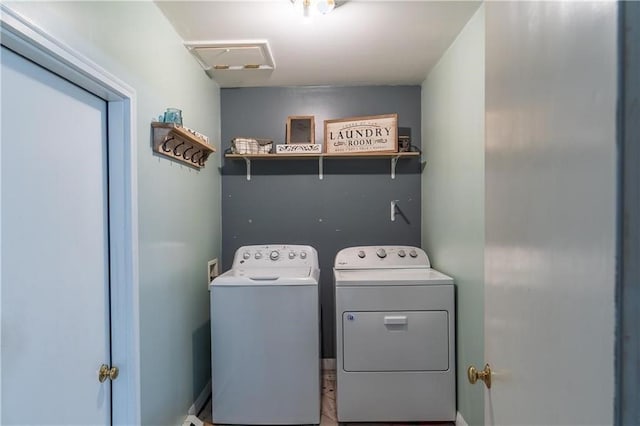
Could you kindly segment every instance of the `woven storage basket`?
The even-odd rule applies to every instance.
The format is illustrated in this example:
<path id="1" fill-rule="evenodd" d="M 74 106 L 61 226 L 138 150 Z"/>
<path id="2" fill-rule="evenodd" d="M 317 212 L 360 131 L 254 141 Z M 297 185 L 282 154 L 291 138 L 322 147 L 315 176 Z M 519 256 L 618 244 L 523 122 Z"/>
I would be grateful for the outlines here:
<path id="1" fill-rule="evenodd" d="M 232 140 L 231 145 L 231 149 L 234 154 L 268 154 L 272 153 L 273 147 L 273 141 L 268 139 L 248 138 L 243 138 L 237 137 Z"/>

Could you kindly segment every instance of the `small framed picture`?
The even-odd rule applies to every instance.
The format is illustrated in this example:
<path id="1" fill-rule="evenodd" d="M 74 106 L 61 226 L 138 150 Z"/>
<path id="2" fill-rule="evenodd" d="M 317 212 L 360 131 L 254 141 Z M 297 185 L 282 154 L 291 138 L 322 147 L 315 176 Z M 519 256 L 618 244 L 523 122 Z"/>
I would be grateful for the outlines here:
<path id="1" fill-rule="evenodd" d="M 286 137 L 286 144 L 315 144 L 315 121 L 314 116 L 289 116 L 287 120 Z"/>

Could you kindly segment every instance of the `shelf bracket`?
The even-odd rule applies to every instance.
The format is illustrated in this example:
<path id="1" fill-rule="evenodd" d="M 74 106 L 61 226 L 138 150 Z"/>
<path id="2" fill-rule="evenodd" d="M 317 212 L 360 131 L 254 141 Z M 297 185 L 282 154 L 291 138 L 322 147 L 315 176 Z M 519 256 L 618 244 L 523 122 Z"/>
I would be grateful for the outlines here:
<path id="1" fill-rule="evenodd" d="M 323 157 L 321 154 L 318 159 L 318 160 L 319 180 L 323 180 Z"/>
<path id="2" fill-rule="evenodd" d="M 249 158 L 245 157 L 242 158 L 245 160 L 246 166 L 246 180 L 249 181 L 251 180 L 251 161 Z"/>
<path id="3" fill-rule="evenodd" d="M 391 179 L 395 179 L 396 173 L 396 166 L 400 156 L 396 156 L 391 158 Z"/>

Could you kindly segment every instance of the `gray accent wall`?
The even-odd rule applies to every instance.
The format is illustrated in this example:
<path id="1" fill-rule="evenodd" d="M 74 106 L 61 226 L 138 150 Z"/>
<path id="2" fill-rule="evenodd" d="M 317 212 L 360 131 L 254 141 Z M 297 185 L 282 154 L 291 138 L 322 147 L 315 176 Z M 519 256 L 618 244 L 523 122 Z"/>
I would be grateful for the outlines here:
<path id="1" fill-rule="evenodd" d="M 324 160 L 324 180 L 318 178 L 318 160 L 253 161 L 251 165 L 251 180 L 247 182 L 245 161 L 222 158 L 222 270 L 229 270 L 235 251 L 242 246 L 252 244 L 282 243 L 311 245 L 318 250 L 321 270 L 320 291 L 322 325 L 322 357 L 335 358 L 334 286 L 332 270 L 335 254 L 344 247 L 360 245 L 400 244 L 420 246 L 421 222 L 420 158 L 404 159 L 398 162 L 395 180 L 390 178 L 390 159 Z M 363 86 L 359 87 L 305 87 L 221 89 L 222 148 L 229 148 L 231 139 L 238 136 L 268 138 L 284 144 L 286 117 L 294 115 L 315 115 L 316 143 L 322 143 L 324 135 L 323 120 L 356 116 L 398 113 L 399 134 L 411 135 L 412 144 L 419 148 L 421 144 L 421 86 Z M 390 219 L 390 203 L 397 199 L 400 213 L 393 223 Z"/>

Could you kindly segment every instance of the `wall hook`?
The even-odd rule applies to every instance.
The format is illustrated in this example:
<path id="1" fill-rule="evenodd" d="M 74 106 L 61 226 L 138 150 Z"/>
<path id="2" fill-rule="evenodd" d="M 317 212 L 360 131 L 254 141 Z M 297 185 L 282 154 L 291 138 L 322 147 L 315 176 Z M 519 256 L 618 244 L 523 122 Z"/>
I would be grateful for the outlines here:
<path id="1" fill-rule="evenodd" d="M 391 212 L 391 220 L 392 222 L 395 221 L 396 209 L 397 204 L 399 200 L 393 200 L 390 202 Z"/>
<path id="2" fill-rule="evenodd" d="M 192 146 L 189 147 L 183 151 L 182 155 L 185 160 L 189 160 L 193 157 L 187 157 L 186 153 L 195 148 Z"/>
<path id="3" fill-rule="evenodd" d="M 194 158 L 201 152 L 203 151 L 199 150 L 198 150 L 191 156 L 190 161 L 195 164 L 198 163 L 199 159 Z M 200 155 L 201 158 L 204 154 L 204 153 Z"/>
<path id="4" fill-rule="evenodd" d="M 174 147 L 173 152 L 174 156 L 179 157 L 182 155 L 178 153 L 178 148 L 186 143 L 182 142 L 180 143 Z"/>
<path id="5" fill-rule="evenodd" d="M 173 137 L 167 137 L 162 145 L 162 150 L 165 152 L 170 152 L 171 150 L 172 149 L 168 147 L 168 143 L 176 138 Z"/>

